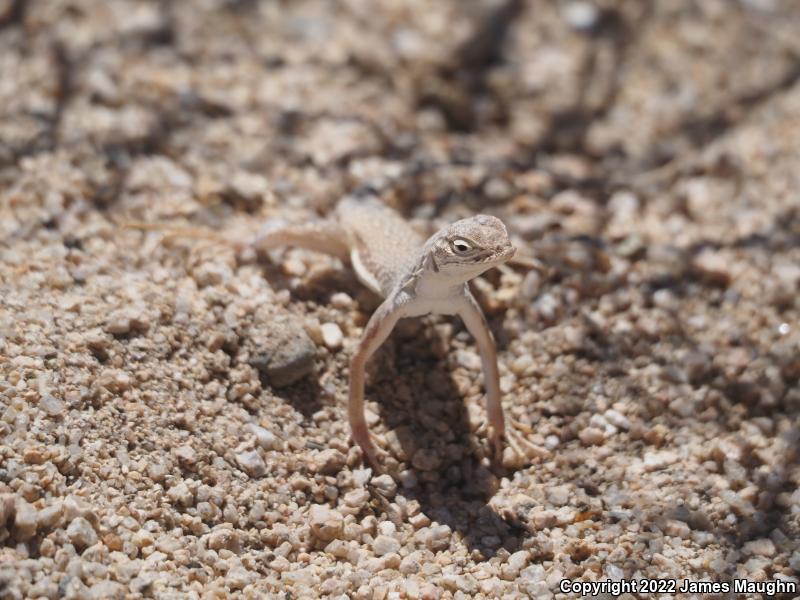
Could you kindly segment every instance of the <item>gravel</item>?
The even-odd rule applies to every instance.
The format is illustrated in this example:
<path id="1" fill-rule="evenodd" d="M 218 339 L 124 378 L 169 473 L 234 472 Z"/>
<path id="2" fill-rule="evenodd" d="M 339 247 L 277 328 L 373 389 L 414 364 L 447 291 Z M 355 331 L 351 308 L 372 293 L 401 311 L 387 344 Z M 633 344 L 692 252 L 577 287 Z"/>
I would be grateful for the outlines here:
<path id="1" fill-rule="evenodd" d="M 4 598 L 397 598 L 561 598 L 561 579 L 642 578 L 795 580 L 800 569 L 797 414 L 800 409 L 800 270 L 798 12 L 790 3 L 660 1 L 645 9 L 638 2 L 480 3 L 468 10 L 461 2 L 283 3 L 204 1 L 201 11 L 185 2 L 0 3 L 0 595 Z M 295 248 L 241 253 L 211 237 L 245 241 L 272 218 L 304 222 L 326 213 L 345 194 L 372 194 L 401 211 L 422 232 L 471 213 L 494 213 L 506 222 L 522 257 L 534 256 L 542 269 L 516 264 L 488 273 L 472 285 L 497 339 L 505 410 L 522 454 L 506 449 L 501 465 L 492 464 L 484 423 L 482 372 L 474 343 L 456 318 L 405 320 L 371 361 L 367 387 L 369 429 L 387 457 L 385 474 L 371 471 L 348 439 L 346 404 L 350 355 L 378 301 L 340 260 Z M 126 228 L 131 221 L 199 227 L 205 238 Z"/>

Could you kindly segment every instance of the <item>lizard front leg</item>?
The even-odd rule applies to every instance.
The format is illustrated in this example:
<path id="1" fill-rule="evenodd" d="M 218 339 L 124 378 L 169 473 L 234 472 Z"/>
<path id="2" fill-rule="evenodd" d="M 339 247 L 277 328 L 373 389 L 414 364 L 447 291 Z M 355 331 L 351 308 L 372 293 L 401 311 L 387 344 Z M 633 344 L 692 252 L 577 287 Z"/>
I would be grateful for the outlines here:
<path id="1" fill-rule="evenodd" d="M 365 369 L 368 360 L 387 338 L 402 314 L 393 297 L 390 297 L 381 304 L 370 319 L 366 327 L 362 338 L 351 360 L 350 371 L 350 383 L 348 412 L 352 438 L 362 450 L 368 462 L 375 470 L 380 471 L 375 448 L 367 428 L 364 405 Z"/>
<path id="2" fill-rule="evenodd" d="M 457 312 L 463 321 L 467 329 L 474 338 L 481 358 L 487 400 L 486 405 L 490 430 L 490 438 L 494 455 L 498 458 L 502 456 L 503 440 L 505 433 L 505 423 L 501 400 L 501 394 L 495 342 L 485 317 L 480 307 L 471 292 L 465 288 L 465 292 Z"/>

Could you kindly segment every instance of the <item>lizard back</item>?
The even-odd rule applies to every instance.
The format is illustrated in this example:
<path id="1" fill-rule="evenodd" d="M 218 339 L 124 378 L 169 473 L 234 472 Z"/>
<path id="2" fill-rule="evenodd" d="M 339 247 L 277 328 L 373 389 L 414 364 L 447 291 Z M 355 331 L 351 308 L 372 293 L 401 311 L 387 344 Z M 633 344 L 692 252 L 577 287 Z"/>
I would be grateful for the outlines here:
<path id="1" fill-rule="evenodd" d="M 360 280 L 369 288 L 385 297 L 393 290 L 397 283 L 413 266 L 417 259 L 424 240 L 403 218 L 399 213 L 375 199 L 364 199 L 346 198 L 337 205 L 337 219 L 350 238 L 351 261 Z"/>

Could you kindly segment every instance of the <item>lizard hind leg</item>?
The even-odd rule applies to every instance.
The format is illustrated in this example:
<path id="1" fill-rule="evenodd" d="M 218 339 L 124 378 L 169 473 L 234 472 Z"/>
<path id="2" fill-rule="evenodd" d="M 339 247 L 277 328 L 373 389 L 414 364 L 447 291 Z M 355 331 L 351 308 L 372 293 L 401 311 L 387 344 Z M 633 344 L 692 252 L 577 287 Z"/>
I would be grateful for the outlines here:
<path id="1" fill-rule="evenodd" d="M 305 249 L 330 255 L 338 258 L 345 262 L 349 259 L 349 249 L 346 231 L 336 221 L 321 220 L 304 223 L 291 223 L 281 219 L 270 219 L 264 224 L 256 235 L 245 247 L 251 248 L 257 252 L 263 253 L 276 248 L 287 246 Z"/>

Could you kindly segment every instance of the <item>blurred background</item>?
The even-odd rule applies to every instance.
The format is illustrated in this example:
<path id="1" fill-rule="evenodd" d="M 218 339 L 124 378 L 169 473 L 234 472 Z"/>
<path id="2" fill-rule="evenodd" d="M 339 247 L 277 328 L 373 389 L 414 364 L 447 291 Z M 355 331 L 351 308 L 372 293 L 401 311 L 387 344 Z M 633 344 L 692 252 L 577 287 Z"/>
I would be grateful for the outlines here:
<path id="1" fill-rule="evenodd" d="M 714 238 L 734 229 L 751 232 L 731 211 L 767 226 L 769 216 L 748 214 L 776 200 L 749 198 L 741 166 L 797 159 L 780 150 L 790 132 L 777 121 L 769 147 L 756 152 L 757 139 L 714 149 L 714 143 L 766 104 L 788 94 L 800 77 L 799 3 L 773 0 L 577 1 L 411 1 L 275 2 L 204 0 L 198 2 L 3 0 L 0 4 L 0 160 L 5 186 L 15 181 L 13 166 L 26 158 L 30 169 L 69 151 L 69 164 L 80 172 L 86 197 L 96 205 L 143 211 L 136 194 L 159 176 L 157 217 L 195 212 L 198 204 L 226 203 L 254 213 L 267 202 L 303 198 L 317 206 L 327 206 L 342 194 L 368 185 L 409 210 L 424 205 L 437 214 L 455 197 L 473 207 L 484 202 L 503 203 L 522 195 L 520 212 L 535 212 L 565 189 L 578 193 L 590 204 L 606 204 L 613 192 L 626 187 L 650 195 L 673 194 L 681 198 L 659 199 L 661 211 L 681 220 L 680 235 L 696 220 Z M 698 168 L 723 175 L 704 186 L 720 193 L 724 217 L 704 222 L 707 210 L 694 211 L 686 185 L 671 190 L 675 178 Z M 778 193 L 787 181 L 770 182 Z M 2 227 L 9 234 L 17 225 L 7 222 Z"/>

